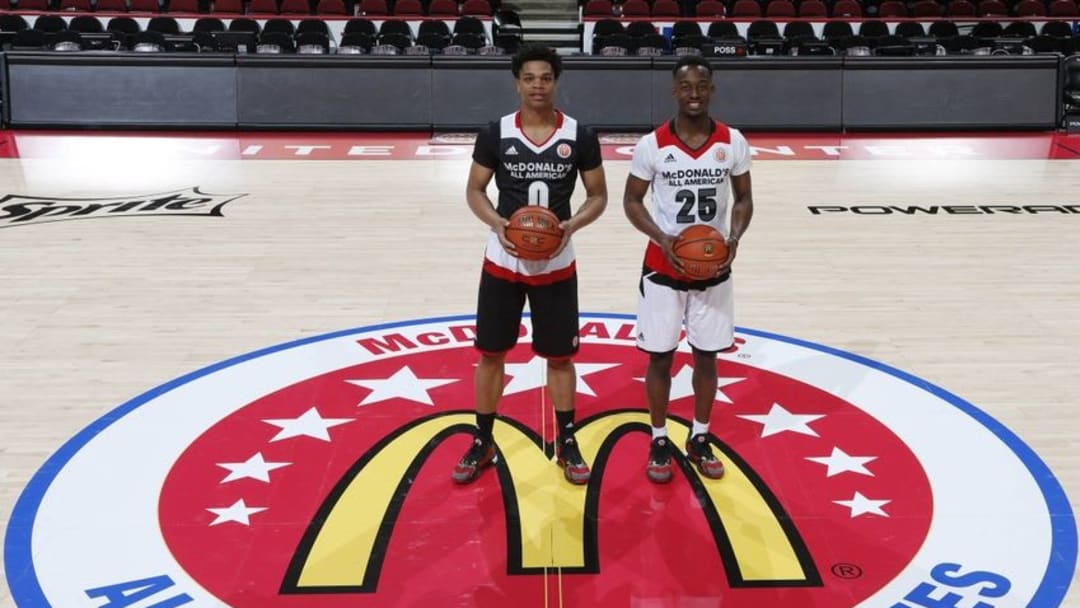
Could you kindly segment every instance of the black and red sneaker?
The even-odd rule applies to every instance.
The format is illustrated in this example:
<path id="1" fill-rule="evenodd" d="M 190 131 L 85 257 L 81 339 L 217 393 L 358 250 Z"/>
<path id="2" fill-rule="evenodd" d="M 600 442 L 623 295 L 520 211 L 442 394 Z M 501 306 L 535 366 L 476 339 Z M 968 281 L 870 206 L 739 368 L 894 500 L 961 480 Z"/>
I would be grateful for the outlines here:
<path id="1" fill-rule="evenodd" d="M 649 480 L 655 483 L 667 483 L 671 481 L 673 474 L 673 469 L 670 443 L 667 437 L 658 437 L 652 440 L 646 469 L 646 473 Z"/>
<path id="2" fill-rule="evenodd" d="M 466 453 L 455 467 L 452 473 L 452 480 L 459 484 L 467 484 L 477 479 L 483 469 L 498 462 L 498 457 L 492 440 L 485 440 L 477 436 Z"/>
<path id="3" fill-rule="evenodd" d="M 707 434 L 698 434 L 687 440 L 686 449 L 686 453 L 689 460 L 695 464 L 702 475 L 711 479 L 718 479 L 724 476 L 724 466 L 713 452 Z"/>
<path id="4" fill-rule="evenodd" d="M 589 467 L 584 461 L 573 435 L 557 440 L 557 462 L 563 469 L 565 478 L 571 483 L 577 485 L 586 484 L 589 480 L 591 472 Z"/>

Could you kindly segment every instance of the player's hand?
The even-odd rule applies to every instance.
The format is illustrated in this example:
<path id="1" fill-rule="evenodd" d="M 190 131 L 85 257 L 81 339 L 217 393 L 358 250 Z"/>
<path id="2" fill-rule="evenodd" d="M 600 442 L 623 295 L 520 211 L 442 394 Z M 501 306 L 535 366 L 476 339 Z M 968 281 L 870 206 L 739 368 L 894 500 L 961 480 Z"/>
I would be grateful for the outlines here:
<path id="1" fill-rule="evenodd" d="M 562 239 L 559 246 L 551 256 L 550 256 L 549 260 L 558 257 L 570 242 L 571 235 L 576 231 L 576 227 L 572 220 L 572 219 L 560 222 L 559 227 L 563 233 Z"/>
<path id="2" fill-rule="evenodd" d="M 728 238 L 726 242 L 728 250 L 728 254 L 726 259 L 720 266 L 716 274 L 717 277 L 721 276 L 729 272 L 732 264 L 737 254 L 738 240 Z"/>
<path id="3" fill-rule="evenodd" d="M 500 221 L 492 229 L 496 234 L 500 243 L 507 252 L 516 257 L 517 254 L 515 245 L 507 239 L 505 230 L 510 224 L 509 220 L 505 218 L 500 218 Z"/>
<path id="4" fill-rule="evenodd" d="M 664 234 L 660 239 L 658 243 L 662 249 L 668 261 L 675 269 L 680 274 L 684 274 L 684 268 L 682 262 L 675 254 L 673 249 L 676 242 L 683 237 L 676 235 L 668 235 Z"/>

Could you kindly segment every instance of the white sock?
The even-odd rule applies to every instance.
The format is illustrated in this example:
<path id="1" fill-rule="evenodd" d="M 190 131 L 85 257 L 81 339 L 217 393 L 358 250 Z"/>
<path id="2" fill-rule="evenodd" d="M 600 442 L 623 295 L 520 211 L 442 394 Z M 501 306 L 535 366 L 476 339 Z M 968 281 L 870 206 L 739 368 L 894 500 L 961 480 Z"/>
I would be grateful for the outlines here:
<path id="1" fill-rule="evenodd" d="M 662 427 L 652 427 L 652 439 L 662 438 L 663 437 L 667 437 L 667 430 L 666 425 Z"/>
<path id="2" fill-rule="evenodd" d="M 693 422 L 691 437 L 696 436 L 700 434 L 708 434 L 709 430 L 709 423 L 701 423 L 695 418 Z"/>

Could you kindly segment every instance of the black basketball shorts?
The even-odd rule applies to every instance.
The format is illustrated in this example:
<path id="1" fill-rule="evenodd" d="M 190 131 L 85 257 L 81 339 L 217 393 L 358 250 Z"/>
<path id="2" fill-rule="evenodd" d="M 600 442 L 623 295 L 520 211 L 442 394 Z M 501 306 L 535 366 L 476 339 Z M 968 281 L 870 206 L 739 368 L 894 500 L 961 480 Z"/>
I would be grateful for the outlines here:
<path id="1" fill-rule="evenodd" d="M 532 321 L 532 347 L 534 352 L 548 358 L 563 358 L 573 356 L 578 349 L 579 316 L 576 273 L 568 278 L 551 284 L 534 285 L 502 279 L 482 271 L 480 282 L 477 311 L 476 348 L 485 353 L 502 353 L 514 347 L 518 341 L 524 305 L 527 299 Z"/>

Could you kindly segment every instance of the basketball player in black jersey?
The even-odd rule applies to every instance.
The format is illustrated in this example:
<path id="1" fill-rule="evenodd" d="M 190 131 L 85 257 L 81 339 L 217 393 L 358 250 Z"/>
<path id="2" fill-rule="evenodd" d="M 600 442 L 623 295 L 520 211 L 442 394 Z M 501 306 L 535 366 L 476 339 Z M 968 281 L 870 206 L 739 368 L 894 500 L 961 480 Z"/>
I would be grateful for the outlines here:
<path id="1" fill-rule="evenodd" d="M 504 390 L 505 355 L 517 342 L 524 304 L 528 299 L 532 323 L 532 350 L 547 360 L 547 388 L 554 406 L 557 424 L 556 455 L 568 482 L 584 485 L 591 471 L 581 455 L 574 437 L 574 406 L 577 376 L 572 360 L 578 349 L 578 310 L 576 270 L 571 235 L 599 218 L 607 204 L 607 192 L 597 135 L 554 107 L 556 84 L 562 68 L 560 56 L 550 48 L 525 46 L 513 59 L 511 67 L 520 101 L 520 109 L 488 124 L 477 136 L 466 192 L 468 207 L 490 230 L 479 287 L 475 346 L 481 353 L 475 376 L 477 430 L 474 442 L 453 471 L 452 478 L 457 483 L 469 483 L 498 458 L 493 435 L 496 409 Z M 511 213 L 524 205 L 546 206 L 559 217 L 565 235 L 558 251 L 548 260 L 530 261 L 519 259 L 504 233 Z M 586 199 L 574 214 L 570 201 L 579 172 L 586 191 Z M 497 206 L 485 193 L 493 176 L 499 192 Z"/>

